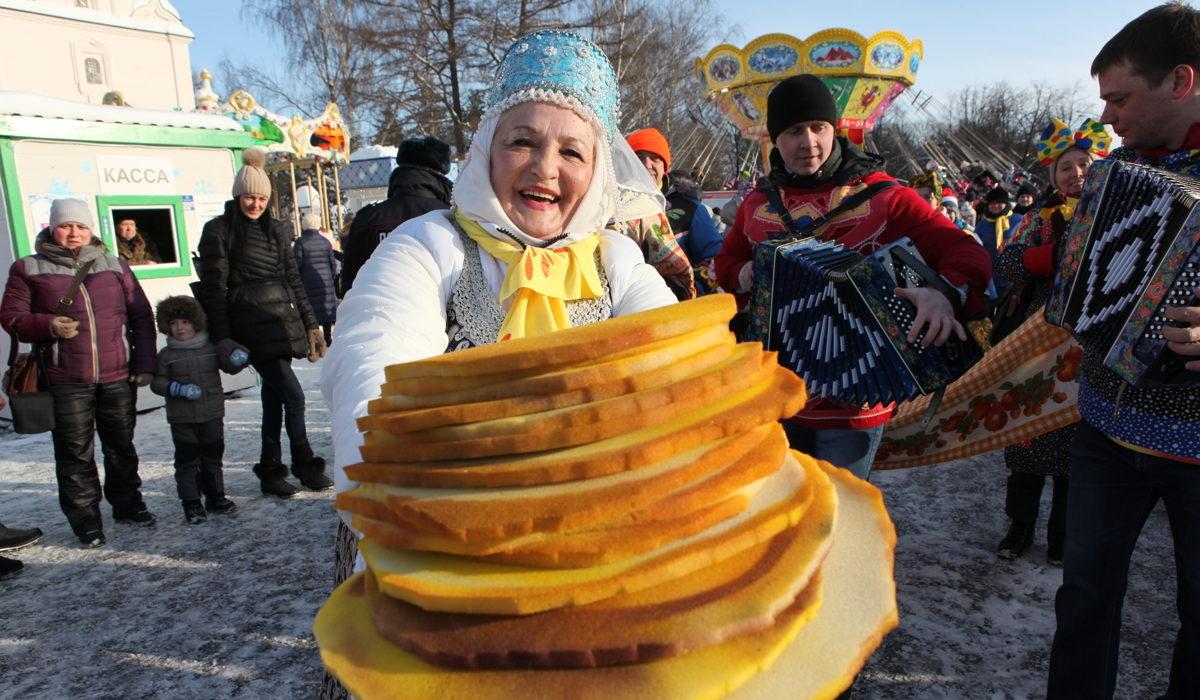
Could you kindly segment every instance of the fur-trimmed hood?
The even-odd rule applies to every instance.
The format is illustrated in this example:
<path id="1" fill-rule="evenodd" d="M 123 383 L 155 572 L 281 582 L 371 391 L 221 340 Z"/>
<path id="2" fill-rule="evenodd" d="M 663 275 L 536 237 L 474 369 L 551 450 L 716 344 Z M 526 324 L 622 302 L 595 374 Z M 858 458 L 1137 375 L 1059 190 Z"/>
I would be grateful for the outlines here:
<path id="1" fill-rule="evenodd" d="M 170 321 L 177 319 L 185 319 L 190 321 L 197 333 L 207 330 L 207 317 L 201 306 L 193 297 L 178 295 L 167 297 L 159 301 L 155 309 L 156 325 L 160 333 L 167 336 L 171 336 Z"/>

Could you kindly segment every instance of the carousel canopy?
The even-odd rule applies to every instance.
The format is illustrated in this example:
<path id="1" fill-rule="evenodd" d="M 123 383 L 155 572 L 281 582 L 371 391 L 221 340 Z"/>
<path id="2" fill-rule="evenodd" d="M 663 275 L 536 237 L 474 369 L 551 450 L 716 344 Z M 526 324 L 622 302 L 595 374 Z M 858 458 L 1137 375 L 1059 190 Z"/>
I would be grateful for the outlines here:
<path id="1" fill-rule="evenodd" d="M 831 90 L 839 110 L 838 129 L 859 144 L 900 94 L 914 83 L 923 57 L 923 45 L 919 39 L 909 40 L 896 31 L 882 31 L 868 38 L 849 29 L 833 28 L 820 31 L 803 40 L 784 34 L 770 34 L 759 37 L 740 49 L 730 44 L 718 45 L 696 62 L 696 69 L 705 82 L 708 97 L 738 126 L 745 138 L 766 140 L 766 98 L 773 86 L 789 76 L 808 73 L 820 77 Z"/>
<path id="2" fill-rule="evenodd" d="M 337 105 L 329 102 L 322 114 L 312 119 L 304 119 L 297 115 L 286 117 L 267 110 L 246 90 L 235 90 L 222 104 L 211 86 L 211 75 L 206 69 L 200 72 L 201 84 L 196 93 L 197 111 L 228 116 L 236 122 L 260 144 L 279 158 L 300 160 L 313 159 L 330 163 L 343 164 L 349 161 L 350 151 L 349 136 Z"/>

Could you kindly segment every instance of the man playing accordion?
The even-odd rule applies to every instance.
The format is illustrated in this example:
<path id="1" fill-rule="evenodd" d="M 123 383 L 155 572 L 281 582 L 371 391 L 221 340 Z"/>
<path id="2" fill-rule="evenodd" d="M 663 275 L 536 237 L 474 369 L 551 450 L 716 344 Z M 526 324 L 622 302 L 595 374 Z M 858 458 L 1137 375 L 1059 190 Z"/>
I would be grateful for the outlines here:
<path id="1" fill-rule="evenodd" d="M 1112 697 L 1115 689 L 1121 613 L 1131 555 L 1145 521 L 1160 498 L 1164 502 L 1173 536 L 1177 569 L 1179 627 L 1165 698 L 1200 698 L 1200 393 L 1192 386 L 1133 386 L 1104 365 L 1104 350 L 1086 346 L 1078 401 L 1082 418 L 1070 453 L 1070 480 L 1063 581 L 1056 598 L 1057 627 L 1050 659 L 1048 698 Z M 1091 66 L 1106 106 L 1101 119 L 1123 138 L 1123 146 L 1109 157 L 1200 178 L 1200 13 L 1183 4 L 1163 4 L 1134 19 L 1104 45 Z M 1200 306 L 1174 306 L 1165 314 L 1182 327 L 1161 329 L 1170 349 L 1187 359 L 1185 370 L 1200 372 L 1200 334 Z"/>
<path id="2" fill-rule="evenodd" d="M 768 96 L 767 127 L 775 146 L 770 153 L 770 181 L 747 195 L 715 261 L 719 285 L 738 293 L 739 305 L 744 306 L 751 286 L 755 244 L 790 229 L 775 202 L 785 205 L 795 226 L 802 229 L 833 212 L 826 222 L 809 232 L 865 255 L 906 236 L 912 240 L 924 261 L 958 290 L 954 300 L 928 286 L 896 292 L 915 304 L 916 315 L 908 340 L 914 342 L 923 331 L 927 340 L 940 346 L 953 334 L 965 341 L 966 333 L 956 317 L 956 309 L 970 313 L 981 308 L 980 296 L 991 280 L 990 256 L 974 239 L 936 211 L 912 189 L 900 185 L 884 171 L 884 159 L 861 150 L 836 133 L 837 107 L 826 85 L 814 75 L 798 75 L 780 82 Z M 892 415 L 893 405 L 849 406 L 818 398 L 784 425 L 792 447 L 851 470 L 863 479 L 867 477 L 886 422 Z M 855 205 L 833 213 L 843 202 L 870 189 L 869 196 Z"/>

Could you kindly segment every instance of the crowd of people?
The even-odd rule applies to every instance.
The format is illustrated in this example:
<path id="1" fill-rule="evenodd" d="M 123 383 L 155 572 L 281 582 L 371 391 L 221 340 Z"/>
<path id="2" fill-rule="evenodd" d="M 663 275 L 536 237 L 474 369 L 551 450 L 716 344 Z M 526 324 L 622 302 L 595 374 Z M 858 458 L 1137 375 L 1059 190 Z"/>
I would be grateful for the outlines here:
<path id="1" fill-rule="evenodd" d="M 333 318 L 331 245 L 307 229 L 296 243 L 267 210 L 271 187 L 261 153 L 250 151 L 237 175 L 224 214 L 208 222 L 199 241 L 197 296 L 168 296 L 152 308 L 125 254 L 128 247 L 142 252 L 135 226 L 119 236 L 119 256 L 109 251 L 97 235 L 88 204 L 75 198 L 53 201 L 48 226 L 37 234 L 34 253 L 17 261 L 10 270 L 0 308 L 0 322 L 14 344 L 29 343 L 42 373 L 43 387 L 53 399 L 52 443 L 60 506 L 83 547 L 98 547 L 107 543 L 99 501 L 107 499 L 115 522 L 152 527 L 157 519 L 143 500 L 133 437 L 137 419 L 136 392 L 142 385 L 163 396 L 173 441 L 177 493 L 187 523 L 203 523 L 209 513 L 230 514 L 238 507 L 225 495 L 222 472 L 225 398 L 220 371 L 234 374 L 251 365 L 262 381 L 262 453 L 254 468 L 264 494 L 288 498 L 298 493 L 281 458 L 281 432 L 285 423 L 290 444 L 290 471 L 304 487 L 317 491 L 332 488 L 323 458 L 313 453 L 306 434 L 304 393 L 290 366 L 294 358 L 320 359 L 326 353 L 328 328 Z M 0 532 L 0 550 L 30 544 L 30 531 Z M 103 487 L 94 455 L 95 435 L 100 437 L 104 470 Z M 2 564 L 8 572 L 19 570 L 20 563 L 7 558 Z M 166 337 L 164 348 L 157 350 L 155 328 Z"/>
<path id="2" fill-rule="evenodd" d="M 340 301 L 335 291 L 338 263 L 316 217 L 306 218 L 296 242 L 269 212 L 270 183 L 259 161 L 247 156 L 224 213 L 203 227 L 195 297 L 171 296 L 151 308 L 129 266 L 146 254 L 132 228 L 114 256 L 93 233 L 88 207 L 78 200 L 57 200 L 34 253 L 13 264 L 0 308 L 0 325 L 41 354 L 54 404 L 53 447 L 62 510 L 84 546 L 104 544 L 99 501 L 103 492 L 118 522 L 154 524 L 141 494 L 133 443 L 135 389 L 146 384 L 164 397 L 173 439 L 178 494 L 188 523 L 237 509 L 222 489 L 223 403 L 220 375 L 253 367 L 262 379 L 262 452 L 254 469 L 264 494 L 286 498 L 298 492 L 288 473 L 312 490 L 351 486 L 343 468 L 357 460 L 362 437 L 355 423 L 378 392 L 388 365 L 625 315 L 718 291 L 731 292 L 744 308 L 754 283 L 754 248 L 768 238 L 817 236 L 865 254 L 906 236 L 948 286 L 896 290 L 917 312 L 906 341 L 941 345 L 953 336 L 966 341 L 968 321 L 987 317 L 996 343 L 1045 305 L 1089 166 L 1101 157 L 1129 160 L 1194 177 L 1200 176 L 1200 12 L 1171 2 L 1133 20 L 1103 46 L 1092 65 L 1105 111 L 1075 128 L 1054 119 L 1037 144 L 1046 187 L 1017 172 L 1008 188 L 990 171 L 948 188 L 934 167 L 909 187 L 888 174 L 883 159 L 837 134 L 838 108 L 826 84 L 812 75 L 790 76 L 773 87 L 766 102 L 771 171 L 727 211 L 711 212 L 702 204 L 698 173 L 673 167 L 669 142 L 653 124 L 622 135 L 616 75 L 600 50 L 573 32 L 545 30 L 520 38 L 504 59 L 456 181 L 449 182 L 450 146 L 430 136 L 401 142 L 386 201 L 359 211 L 345 238 Z M 1180 625 L 1165 698 L 1200 697 L 1200 505 L 1200 395 L 1186 387 L 1129 387 L 1086 347 L 1078 396 L 1082 422 L 1006 448 L 1008 531 L 997 545 L 998 556 L 1015 560 L 1031 547 L 1046 476 L 1053 484 L 1045 558 L 1063 568 L 1048 686 L 1050 698 L 1113 696 L 1121 613 L 1130 556 L 1151 508 L 1163 501 L 1175 541 Z M 791 446 L 867 477 L 894 405 L 854 406 L 816 398 L 784 425 Z M 322 391 L 330 407 L 335 463 L 332 482 L 306 437 L 304 394 L 290 365 L 294 358 L 322 359 Z M 1200 305 L 1171 308 L 1163 334 L 1174 353 L 1200 357 Z M 340 581 L 356 567 L 356 534 L 341 522 L 336 555 Z M 0 548 L 30 544 L 41 532 L 0 527 Z M 96 431 L 102 439 L 105 482 L 102 490 L 92 450 Z M 281 430 L 287 428 L 291 468 L 282 461 Z M 519 274 L 538 260 L 546 279 Z M 1124 145 L 1113 152 L 1110 124 Z M 156 354 L 155 326 L 167 339 Z"/>

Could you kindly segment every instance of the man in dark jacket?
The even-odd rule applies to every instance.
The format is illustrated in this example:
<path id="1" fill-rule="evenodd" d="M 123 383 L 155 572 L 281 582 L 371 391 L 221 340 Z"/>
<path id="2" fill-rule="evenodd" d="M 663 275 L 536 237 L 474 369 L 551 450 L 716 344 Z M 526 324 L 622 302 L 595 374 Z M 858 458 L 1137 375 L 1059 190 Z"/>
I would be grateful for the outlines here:
<path id="1" fill-rule="evenodd" d="M 262 379 L 262 449 L 260 462 L 253 467 L 264 493 L 288 499 L 299 491 L 286 480 L 287 471 L 281 460 L 281 430 L 285 424 L 292 456 L 291 472 L 310 490 L 325 490 L 334 485 L 324 474 L 324 459 L 313 454 L 306 432 L 304 392 L 290 365 L 293 358 L 307 357 L 313 363 L 325 355 L 326 344 L 303 288 L 291 248 L 291 238 L 266 210 L 272 186 L 264 170 L 265 156 L 258 148 L 243 152 L 244 166 L 234 179 L 233 200 L 227 201 L 224 214 L 206 222 L 199 244 L 199 299 L 208 318 L 210 339 L 215 343 L 225 367 L 239 344 L 248 350 L 251 364 Z"/>
<path id="2" fill-rule="evenodd" d="M 331 243 L 320 233 L 321 219 L 320 214 L 310 213 L 302 217 L 302 234 L 293 244 L 294 255 L 304 289 L 317 321 L 321 326 L 326 345 L 330 345 L 332 341 L 332 327 L 336 317 L 337 298 L 335 292 L 335 280 L 340 263 L 336 260 Z"/>
<path id="3" fill-rule="evenodd" d="M 667 215 L 676 238 L 693 266 L 700 266 L 705 264 L 719 252 L 722 246 L 722 237 L 718 232 L 710 210 L 702 204 L 700 184 L 694 172 L 686 170 L 671 171 L 670 180 L 671 189 L 665 194 L 669 204 Z"/>
<path id="4" fill-rule="evenodd" d="M 406 221 L 432 211 L 449 208 L 452 188 L 452 184 L 446 177 L 450 169 L 450 145 L 430 136 L 405 139 L 400 143 L 396 157 L 398 166 L 390 176 L 387 201 L 365 207 L 358 212 L 343 243 L 344 257 L 342 275 L 343 294 L 348 293 L 359 270 L 382 240 L 393 230 Z"/>

